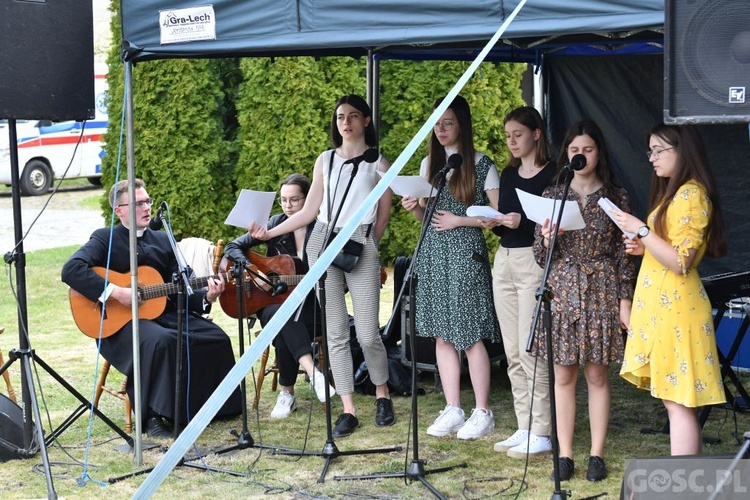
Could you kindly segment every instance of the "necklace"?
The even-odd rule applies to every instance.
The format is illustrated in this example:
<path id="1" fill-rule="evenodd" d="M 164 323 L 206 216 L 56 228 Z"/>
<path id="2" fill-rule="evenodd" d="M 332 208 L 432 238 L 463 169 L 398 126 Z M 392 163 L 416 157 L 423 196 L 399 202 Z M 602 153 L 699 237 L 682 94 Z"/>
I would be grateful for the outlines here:
<path id="1" fill-rule="evenodd" d="M 534 166 L 530 168 L 525 168 L 522 166 L 520 166 L 519 169 L 521 172 L 526 173 L 531 173 L 535 172 L 538 168 L 539 167 Z"/>

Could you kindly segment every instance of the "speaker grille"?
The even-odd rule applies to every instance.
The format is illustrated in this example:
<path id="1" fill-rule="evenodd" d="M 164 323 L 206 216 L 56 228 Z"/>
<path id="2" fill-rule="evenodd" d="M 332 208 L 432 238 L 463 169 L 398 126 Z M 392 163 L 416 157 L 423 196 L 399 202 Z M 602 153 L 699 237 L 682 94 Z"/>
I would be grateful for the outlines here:
<path id="1" fill-rule="evenodd" d="M 665 42 L 665 120 L 669 122 L 715 123 L 750 122 L 750 99 L 747 94 L 750 89 L 750 10 L 746 3 L 729 0 L 716 0 L 690 1 L 668 0 L 666 5 Z"/>

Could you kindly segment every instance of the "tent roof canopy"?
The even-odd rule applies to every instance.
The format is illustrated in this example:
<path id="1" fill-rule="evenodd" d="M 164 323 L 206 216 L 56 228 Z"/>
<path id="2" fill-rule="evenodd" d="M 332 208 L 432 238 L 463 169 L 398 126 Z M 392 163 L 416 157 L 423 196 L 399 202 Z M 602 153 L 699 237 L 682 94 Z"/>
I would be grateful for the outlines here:
<path id="1" fill-rule="evenodd" d="M 240 56 L 341 55 L 363 56 L 370 51 L 388 57 L 428 58 L 431 51 L 457 50 L 451 58 L 459 58 L 462 49 L 466 57 L 489 40 L 521 0 L 312 0 L 213 0 L 215 39 L 162 44 L 163 25 L 159 15 L 207 4 L 176 0 L 122 0 L 123 59 L 132 61 L 172 58 L 236 57 Z M 634 42 L 661 41 L 664 18 L 664 0 L 529 0 L 504 34 L 504 43 L 495 50 L 494 60 L 534 60 L 542 51 L 559 50 L 566 45 L 628 45 Z"/>

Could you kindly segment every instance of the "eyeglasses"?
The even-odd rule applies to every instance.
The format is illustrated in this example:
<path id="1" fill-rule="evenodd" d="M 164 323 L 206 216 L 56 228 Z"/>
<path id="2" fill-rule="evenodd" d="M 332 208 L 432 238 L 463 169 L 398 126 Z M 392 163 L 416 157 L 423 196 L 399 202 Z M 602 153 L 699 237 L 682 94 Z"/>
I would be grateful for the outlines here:
<path id="1" fill-rule="evenodd" d="M 138 209 L 140 209 L 146 206 L 150 208 L 153 204 L 154 200 L 150 198 L 146 198 L 148 199 L 136 201 L 134 206 Z M 122 203 L 124 204 L 119 204 L 116 206 L 121 207 L 128 206 L 131 204 L 129 203 Z"/>
<path id="2" fill-rule="evenodd" d="M 645 152 L 647 157 L 649 161 L 650 160 L 654 159 L 654 160 L 658 159 L 660 154 L 666 151 L 672 150 L 675 147 L 667 147 L 669 148 L 660 149 L 656 149 Z"/>
<path id="3" fill-rule="evenodd" d="M 439 129 L 445 131 L 450 131 L 454 125 L 454 122 L 450 121 L 445 121 L 443 122 L 438 122 L 434 125 L 434 129 L 437 130 Z"/>
<path id="4" fill-rule="evenodd" d="M 298 206 L 305 197 L 303 195 L 302 197 L 286 198 L 279 198 L 278 201 L 279 205 L 283 206 L 285 205 L 289 205 L 293 207 Z"/>

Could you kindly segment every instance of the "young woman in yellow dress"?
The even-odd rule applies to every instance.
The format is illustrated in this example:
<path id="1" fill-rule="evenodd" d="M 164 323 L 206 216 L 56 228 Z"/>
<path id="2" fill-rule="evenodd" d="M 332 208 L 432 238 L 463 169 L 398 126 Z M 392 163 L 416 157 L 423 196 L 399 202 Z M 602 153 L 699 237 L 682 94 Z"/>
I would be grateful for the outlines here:
<path id="1" fill-rule="evenodd" d="M 711 307 L 696 268 L 704 255 L 720 256 L 726 253 L 725 233 L 715 181 L 709 167 L 704 145 L 695 127 L 659 125 L 649 135 L 647 156 L 654 169 L 650 201 L 650 212 L 646 223 L 627 213 L 613 210 L 616 220 L 624 230 L 637 234 L 636 238 L 625 241 L 626 253 L 644 257 L 637 281 L 621 376 L 641 389 L 649 390 L 654 397 L 661 399 L 669 414 L 671 455 L 691 455 L 701 452 L 701 430 L 695 412 L 696 407 L 725 402 L 714 332 Z"/>

